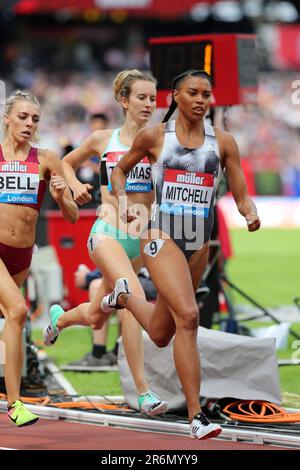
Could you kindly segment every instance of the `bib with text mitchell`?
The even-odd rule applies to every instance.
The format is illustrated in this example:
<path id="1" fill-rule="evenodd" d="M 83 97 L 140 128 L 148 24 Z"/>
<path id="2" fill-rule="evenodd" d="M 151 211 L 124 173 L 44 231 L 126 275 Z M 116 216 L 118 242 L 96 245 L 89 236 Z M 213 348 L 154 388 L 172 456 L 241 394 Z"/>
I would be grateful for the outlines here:
<path id="1" fill-rule="evenodd" d="M 0 162 L 0 203 L 31 204 L 37 203 L 39 183 L 39 166 L 37 162 L 27 162 L 13 161 L 7 162 Z"/>
<path id="2" fill-rule="evenodd" d="M 165 169 L 164 174 L 164 179 L 160 209 L 161 212 L 177 215 L 185 215 L 198 216 L 206 218 L 209 214 L 209 210 L 214 189 L 213 184 L 214 182 L 213 175 L 204 173 L 173 169 Z"/>
<path id="3" fill-rule="evenodd" d="M 128 175 L 125 188 L 125 192 L 149 192 L 152 190 L 151 167 L 149 161 L 147 157 L 145 157 L 132 169 Z M 108 190 L 111 191 L 112 189 L 111 183 L 110 181 L 112 172 L 115 167 L 122 157 L 127 152 L 108 152 L 106 162 L 107 175 L 109 183 L 108 184 Z"/>

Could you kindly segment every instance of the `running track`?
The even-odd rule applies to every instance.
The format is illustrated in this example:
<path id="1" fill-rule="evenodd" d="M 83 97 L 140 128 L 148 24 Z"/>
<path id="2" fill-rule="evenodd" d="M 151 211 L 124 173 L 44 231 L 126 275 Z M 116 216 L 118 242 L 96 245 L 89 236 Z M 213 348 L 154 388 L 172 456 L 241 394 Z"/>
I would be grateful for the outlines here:
<path id="1" fill-rule="evenodd" d="M 67 422 L 63 420 L 52 420 L 40 419 L 38 423 L 28 427 L 18 428 L 9 422 L 6 414 L 0 413 L 0 449 L 37 450 L 148 450 L 254 450 L 284 450 L 280 447 L 256 445 L 212 439 L 201 441 L 184 436 L 169 435 L 167 434 L 119 429 L 111 427 Z"/>

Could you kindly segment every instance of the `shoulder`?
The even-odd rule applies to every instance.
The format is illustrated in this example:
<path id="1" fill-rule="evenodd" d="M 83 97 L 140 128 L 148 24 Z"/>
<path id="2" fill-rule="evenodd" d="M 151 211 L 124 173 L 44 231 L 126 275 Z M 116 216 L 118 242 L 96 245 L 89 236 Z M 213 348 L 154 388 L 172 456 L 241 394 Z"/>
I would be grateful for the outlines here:
<path id="1" fill-rule="evenodd" d="M 142 141 L 147 144 L 152 144 L 158 140 L 158 139 L 162 138 L 164 134 L 165 124 L 160 124 L 155 126 L 141 129 L 137 134 L 136 139 L 137 140 Z"/>
<path id="2" fill-rule="evenodd" d="M 106 130 L 97 130 L 95 131 L 85 140 L 89 142 L 89 143 L 92 148 L 100 148 L 107 144 L 114 131 L 114 129 L 108 129 Z"/>
<path id="3" fill-rule="evenodd" d="M 109 139 L 114 131 L 114 129 L 108 129 L 104 130 L 97 130 L 93 132 L 90 136 L 90 139 L 94 141 L 99 143 L 103 141 L 105 139 Z"/>
<path id="4" fill-rule="evenodd" d="M 61 162 L 57 154 L 57 153 L 52 150 L 48 149 L 44 149 L 38 148 L 38 156 L 39 164 L 41 165 L 42 173 L 43 173 L 46 180 L 49 180 L 51 172 L 51 171 L 56 170 L 58 170 L 61 164 Z"/>
<path id="5" fill-rule="evenodd" d="M 215 127 L 214 126 L 215 135 L 218 143 L 220 147 L 220 149 L 226 150 L 230 149 L 237 148 L 237 144 L 235 139 L 231 133 L 222 129 Z"/>
<path id="6" fill-rule="evenodd" d="M 40 160 L 40 158 L 44 160 L 51 161 L 59 160 L 59 158 L 56 152 L 52 150 L 48 149 L 43 149 L 39 148 L 37 149 L 38 153 L 38 157 Z"/>
<path id="7" fill-rule="evenodd" d="M 233 141 L 235 140 L 232 134 L 229 132 L 223 129 L 216 127 L 214 127 L 214 129 L 217 140 L 230 142 L 228 141 Z"/>

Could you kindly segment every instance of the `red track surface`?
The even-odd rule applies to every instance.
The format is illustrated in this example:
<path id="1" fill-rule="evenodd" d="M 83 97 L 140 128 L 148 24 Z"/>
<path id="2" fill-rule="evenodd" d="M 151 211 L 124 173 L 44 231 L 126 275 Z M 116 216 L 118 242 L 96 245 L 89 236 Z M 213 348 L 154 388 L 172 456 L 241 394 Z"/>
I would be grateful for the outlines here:
<path id="1" fill-rule="evenodd" d="M 136 431 L 120 429 L 109 427 L 75 423 L 63 421 L 40 419 L 38 423 L 28 427 L 18 428 L 9 422 L 6 414 L 0 414 L 0 448 L 12 448 L 20 450 L 196 450 L 284 450 L 283 448 L 222 441 L 213 439 L 202 441 L 185 437 L 149 432 Z"/>

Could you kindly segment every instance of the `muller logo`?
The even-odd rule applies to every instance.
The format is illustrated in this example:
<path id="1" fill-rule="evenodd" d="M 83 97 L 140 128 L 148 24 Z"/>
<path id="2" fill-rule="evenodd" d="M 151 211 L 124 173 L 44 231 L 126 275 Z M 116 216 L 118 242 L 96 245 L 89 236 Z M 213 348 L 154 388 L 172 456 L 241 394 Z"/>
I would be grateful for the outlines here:
<path id="1" fill-rule="evenodd" d="M 184 174 L 178 174 L 176 180 L 177 178 L 177 182 L 182 183 L 187 183 L 199 185 L 203 185 L 205 178 L 204 176 L 196 176 L 198 175 L 194 172 L 188 172 Z"/>
<path id="2" fill-rule="evenodd" d="M 2 165 L 1 170 L 5 172 L 22 172 L 26 173 L 27 171 L 27 166 L 26 164 L 22 164 L 18 161 L 11 161 L 13 162 L 6 163 Z"/>

